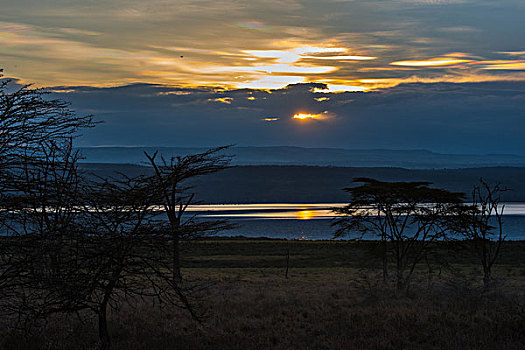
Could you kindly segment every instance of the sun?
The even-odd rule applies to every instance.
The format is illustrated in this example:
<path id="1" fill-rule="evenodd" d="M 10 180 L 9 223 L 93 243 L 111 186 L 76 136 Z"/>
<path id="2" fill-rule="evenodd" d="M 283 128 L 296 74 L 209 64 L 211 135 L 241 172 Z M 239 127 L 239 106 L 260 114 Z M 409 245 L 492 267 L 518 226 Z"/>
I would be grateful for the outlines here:
<path id="1" fill-rule="evenodd" d="M 318 119 L 322 116 L 318 114 L 316 114 L 300 113 L 296 113 L 293 117 L 293 119 L 305 120 L 314 119 Z"/>

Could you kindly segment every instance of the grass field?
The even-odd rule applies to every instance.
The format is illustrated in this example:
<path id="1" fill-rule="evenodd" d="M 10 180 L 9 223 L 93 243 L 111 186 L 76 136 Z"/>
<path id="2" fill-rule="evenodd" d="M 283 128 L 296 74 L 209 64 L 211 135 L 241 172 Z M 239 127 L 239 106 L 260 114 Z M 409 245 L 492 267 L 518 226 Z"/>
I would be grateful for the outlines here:
<path id="1" fill-rule="evenodd" d="M 482 273 L 473 256 L 458 247 L 458 243 L 438 246 L 431 262 L 432 270 L 422 264 L 409 292 L 400 294 L 380 279 L 380 261 L 377 255 L 377 243 L 371 242 L 257 240 L 225 238 L 185 242 L 182 247 L 183 273 L 189 284 L 202 285 L 197 308 L 205 314 L 202 324 L 192 321 L 186 311 L 151 304 L 148 300 L 136 300 L 130 305 L 124 304 L 111 314 L 109 325 L 113 349 L 399 349 L 522 349 L 525 343 L 525 242 L 506 243 L 502 251 L 501 259 L 494 272 L 494 287 L 487 291 L 481 285 Z M 26 338 L 15 330 L 3 330 L 1 345 L 4 349 L 92 349 L 97 347 L 96 320 L 86 317 L 56 317 Z M 290 256 L 288 279 L 285 275 L 288 251 Z"/>

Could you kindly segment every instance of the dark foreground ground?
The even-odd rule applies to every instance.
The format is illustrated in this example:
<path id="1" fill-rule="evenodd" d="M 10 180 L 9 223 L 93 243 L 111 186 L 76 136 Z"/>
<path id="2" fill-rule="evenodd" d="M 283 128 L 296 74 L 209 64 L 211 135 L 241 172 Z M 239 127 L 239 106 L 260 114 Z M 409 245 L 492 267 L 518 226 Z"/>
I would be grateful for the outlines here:
<path id="1" fill-rule="evenodd" d="M 201 325 L 192 321 L 186 311 L 152 304 L 146 300 L 137 300 L 132 306 L 124 304 L 110 315 L 109 325 L 113 349 L 421 349 L 523 349 L 525 342 L 525 242 L 507 243 L 503 249 L 500 263 L 494 269 L 494 287 L 487 291 L 481 288 L 481 271 L 475 259 L 455 244 L 437 249 L 439 254 L 431 259 L 432 270 L 422 265 L 408 294 L 400 294 L 381 282 L 376 246 L 372 241 L 359 243 L 320 241 L 296 241 L 229 239 L 212 239 L 184 243 L 184 274 L 189 283 L 203 284 L 198 308 L 206 314 Z M 16 331 L 0 328 L 0 346 L 5 349 L 97 349 L 96 321 L 86 316 L 81 323 L 77 316 L 56 318 L 26 338 Z M 285 275 L 287 251 L 290 255 L 288 279 Z"/>

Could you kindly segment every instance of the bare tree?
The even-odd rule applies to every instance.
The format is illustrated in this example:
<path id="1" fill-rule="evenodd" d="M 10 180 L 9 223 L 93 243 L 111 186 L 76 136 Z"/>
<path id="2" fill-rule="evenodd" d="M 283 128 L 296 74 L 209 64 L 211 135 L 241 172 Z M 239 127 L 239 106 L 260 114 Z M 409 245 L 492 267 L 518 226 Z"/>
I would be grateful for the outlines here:
<path id="1" fill-rule="evenodd" d="M 200 319 L 190 303 L 191 288 L 184 289 L 172 280 L 172 265 L 170 261 L 165 237 L 160 230 L 156 212 L 151 208 L 155 195 L 149 179 L 143 177 L 129 178 L 122 176 L 118 179 L 107 179 L 90 185 L 86 195 L 83 225 L 86 231 L 84 238 L 84 253 L 81 258 L 88 267 L 89 274 L 83 278 L 86 292 L 84 305 L 97 315 L 100 341 L 104 348 L 110 340 L 107 324 L 107 309 L 116 308 L 123 302 L 134 303 L 135 297 L 148 298 L 169 305 L 173 305 L 187 309 L 194 319 Z"/>
<path id="2" fill-rule="evenodd" d="M 107 347 L 109 340 L 107 312 L 125 301 L 133 304 L 136 298 L 146 298 L 158 304 L 178 306 L 187 309 L 193 318 L 199 320 L 199 315 L 192 305 L 193 287 L 175 282 L 172 276 L 180 276 L 180 264 L 173 264 L 169 242 L 173 236 L 165 234 L 165 220 L 159 220 L 159 212 L 154 206 L 162 196 L 169 195 L 166 202 L 167 212 L 175 226 L 177 239 L 214 231 L 221 228 L 221 222 L 199 222 L 193 216 L 183 221 L 181 217 L 193 198 L 182 185 L 189 178 L 215 172 L 227 166 L 228 158 L 217 154 L 223 147 L 196 155 L 188 156 L 157 166 L 151 156 L 156 171 L 155 175 L 130 178 L 122 174 L 117 177 L 87 181 L 78 170 L 79 153 L 73 149 L 73 139 L 81 128 L 93 126 L 92 118 L 75 115 L 64 101 L 44 99 L 46 92 L 26 86 L 11 88 L 8 81 L 0 82 L 0 315 L 14 318 L 18 325 L 26 326 L 57 313 L 91 313 L 97 315 L 101 347 Z"/>
<path id="3" fill-rule="evenodd" d="M 482 267 L 483 271 L 483 283 L 485 288 L 489 287 L 492 277 L 492 269 L 500 255 L 502 245 L 506 237 L 503 228 L 503 216 L 505 205 L 501 204 L 501 194 L 509 189 L 504 188 L 499 184 L 489 184 L 480 178 L 480 184 L 474 187 L 472 191 L 472 205 L 462 207 L 462 210 L 457 217 L 458 223 L 455 228 L 466 240 L 470 244 Z"/>
<path id="4" fill-rule="evenodd" d="M 201 153 L 171 158 L 167 160 L 163 157 L 157 158 L 157 151 L 152 155 L 144 153 L 154 170 L 155 191 L 158 195 L 158 203 L 162 205 L 169 224 L 167 232 L 172 241 L 173 281 L 179 284 L 182 280 L 180 254 L 180 243 L 181 239 L 196 237 L 217 232 L 232 227 L 223 220 L 207 221 L 199 220 L 196 214 L 192 215 L 185 215 L 189 204 L 195 204 L 194 199 L 195 195 L 191 190 L 191 186 L 188 184 L 189 180 L 204 175 L 215 173 L 228 167 L 231 157 L 220 153 L 230 147 L 225 146 L 210 149 Z"/>
<path id="5" fill-rule="evenodd" d="M 59 100 L 46 98 L 48 92 L 44 89 L 33 89 L 28 85 L 19 86 L 9 79 L 0 81 L 0 235 L 5 237 L 3 247 L 17 240 L 23 240 L 44 233 L 54 232 L 60 236 L 71 221 L 69 199 L 77 184 L 76 161 L 79 155 L 73 151 L 72 144 L 73 139 L 81 129 L 95 125 L 91 116 L 78 116 L 69 107 L 69 103 Z M 1 276 L 4 283 L 15 276 L 15 270 L 12 264 L 10 269 L 2 269 Z M 1 257 L 12 262 L 13 257 L 8 254 Z"/>
<path id="6" fill-rule="evenodd" d="M 83 128 L 95 126 L 91 116 L 78 116 L 70 108 L 69 103 L 61 100 L 44 98 L 50 93 L 44 89 L 34 89 L 29 85 L 19 86 L 7 78 L 0 82 L 0 172 L 4 172 L 11 166 L 19 164 L 27 159 L 27 156 L 41 156 L 42 144 L 52 142 L 59 144 L 75 135 Z M 0 78 L 2 77 L 0 69 Z"/>
<path id="7" fill-rule="evenodd" d="M 23 327 L 58 313 L 70 313 L 91 312 L 97 315 L 102 347 L 110 343 L 107 322 L 107 310 L 136 297 L 142 297 L 185 308 L 197 319 L 198 315 L 191 306 L 191 288 L 174 283 L 168 240 L 157 218 L 158 214 L 151 206 L 158 197 L 158 182 L 152 185 L 154 177 L 116 178 L 87 182 L 78 171 L 79 154 L 73 150 L 73 138 L 81 128 L 93 125 L 91 117 L 77 117 L 64 101 L 44 99 L 45 91 L 25 87 L 8 88 L 9 82 L 2 82 L 0 94 L 0 224 L 0 313 L 5 317 L 10 317 Z"/>
<path id="8" fill-rule="evenodd" d="M 19 230 L 7 240 L 2 240 L 2 268 L 5 291 L 2 306 L 7 314 L 16 317 L 19 324 L 25 327 L 57 313 L 71 314 L 86 311 L 97 315 L 100 343 L 103 348 L 108 347 L 110 340 L 107 317 L 108 310 L 126 302 L 133 305 L 137 298 L 147 298 L 158 304 L 171 305 L 187 309 L 194 319 L 199 320 L 199 316 L 192 306 L 192 286 L 183 288 L 172 280 L 172 266 L 166 236 L 159 230 L 158 213 L 151 208 L 155 195 L 148 177 L 129 178 L 122 175 L 118 178 L 104 179 L 94 182 L 74 182 L 80 190 L 67 194 L 61 182 L 56 182 L 58 191 L 49 187 L 47 181 L 40 192 L 32 192 L 25 202 L 20 202 L 19 210 L 13 210 L 12 230 Z M 52 206 L 47 203 L 55 192 L 61 192 L 64 200 L 54 201 Z M 50 172 L 57 173 L 57 169 L 52 166 Z"/>
<path id="9" fill-rule="evenodd" d="M 10 191 L 4 198 L 0 223 L 2 239 L 0 245 L 0 266 L 3 297 L 3 310 L 17 317 L 19 322 L 24 323 L 44 318 L 53 313 L 75 311 L 78 307 L 76 295 L 80 292 L 82 285 L 78 275 L 82 268 L 78 265 L 81 239 L 77 218 L 78 212 L 79 180 L 76 161 L 79 155 L 73 150 L 71 141 L 67 144 L 44 143 L 41 158 L 29 157 L 19 165 L 11 180 Z"/>
<path id="10" fill-rule="evenodd" d="M 54 285 L 58 288 L 68 277 L 62 267 L 67 265 L 67 258 L 72 252 L 66 253 L 65 242 L 75 240 L 73 199 L 78 188 L 78 176 L 76 164 L 79 154 L 73 151 L 73 139 L 81 129 L 95 125 L 90 116 L 77 116 L 65 101 L 46 99 L 47 92 L 42 89 L 32 89 L 29 85 L 19 86 L 9 80 L 2 80 L 0 84 L 0 237 L 0 286 L 2 311 L 16 311 L 21 319 L 39 318 L 35 313 L 43 314 L 58 307 L 56 294 L 51 296 L 46 288 L 39 288 L 48 285 Z"/>
<path id="11" fill-rule="evenodd" d="M 430 188 L 428 182 L 386 182 L 365 178 L 357 178 L 353 180 L 363 185 L 343 189 L 351 194 L 351 202 L 343 208 L 335 208 L 334 212 L 343 216 L 334 221 L 333 226 L 337 226 L 334 236 L 339 237 L 346 234 L 362 236 L 369 233 L 379 236 L 381 241 L 382 253 L 383 281 L 387 281 L 388 269 L 388 256 L 392 256 L 396 273 L 396 283 L 398 290 L 407 288 L 416 266 L 428 253 L 434 242 L 445 239 L 447 235 L 447 226 L 444 222 L 455 208 L 461 201 L 464 195 L 460 193 L 455 193 L 440 189 Z"/>

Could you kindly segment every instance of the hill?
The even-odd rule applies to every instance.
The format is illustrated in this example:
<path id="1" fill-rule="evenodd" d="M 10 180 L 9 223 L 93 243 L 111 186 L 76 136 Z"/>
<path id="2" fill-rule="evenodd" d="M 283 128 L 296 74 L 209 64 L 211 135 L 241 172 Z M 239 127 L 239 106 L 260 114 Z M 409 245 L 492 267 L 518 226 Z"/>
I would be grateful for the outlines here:
<path id="1" fill-rule="evenodd" d="M 236 166 L 218 173 L 197 178 L 192 184 L 199 200 L 205 203 L 302 203 L 344 202 L 348 200 L 348 196 L 342 189 L 351 185 L 352 179 L 356 177 L 370 177 L 385 181 L 428 181 L 439 187 L 468 194 L 481 177 L 490 182 L 498 182 L 510 189 L 503 197 L 504 201 L 525 202 L 525 167 L 496 167 L 453 169 L 412 169 L 385 167 L 328 167 L 306 166 Z M 131 175 L 147 173 L 151 168 L 137 165 L 111 164 L 95 164 L 85 163 L 80 166 L 84 171 L 101 176 L 108 176 L 118 171 Z"/>
<path id="2" fill-rule="evenodd" d="M 442 154 L 424 150 L 390 150 L 382 149 L 356 150 L 332 148 L 309 148 L 281 146 L 277 147 L 233 147 L 225 152 L 234 156 L 233 165 L 297 165 L 320 166 L 369 167 L 399 167 L 411 169 L 450 168 L 465 168 L 502 166 L 525 167 L 525 156 L 506 154 L 479 155 L 471 154 Z M 85 158 L 84 162 L 97 163 L 141 164 L 145 162 L 144 151 L 152 153 L 157 150 L 167 158 L 176 155 L 184 155 L 206 151 L 206 148 L 161 147 L 85 147 L 79 149 Z"/>

